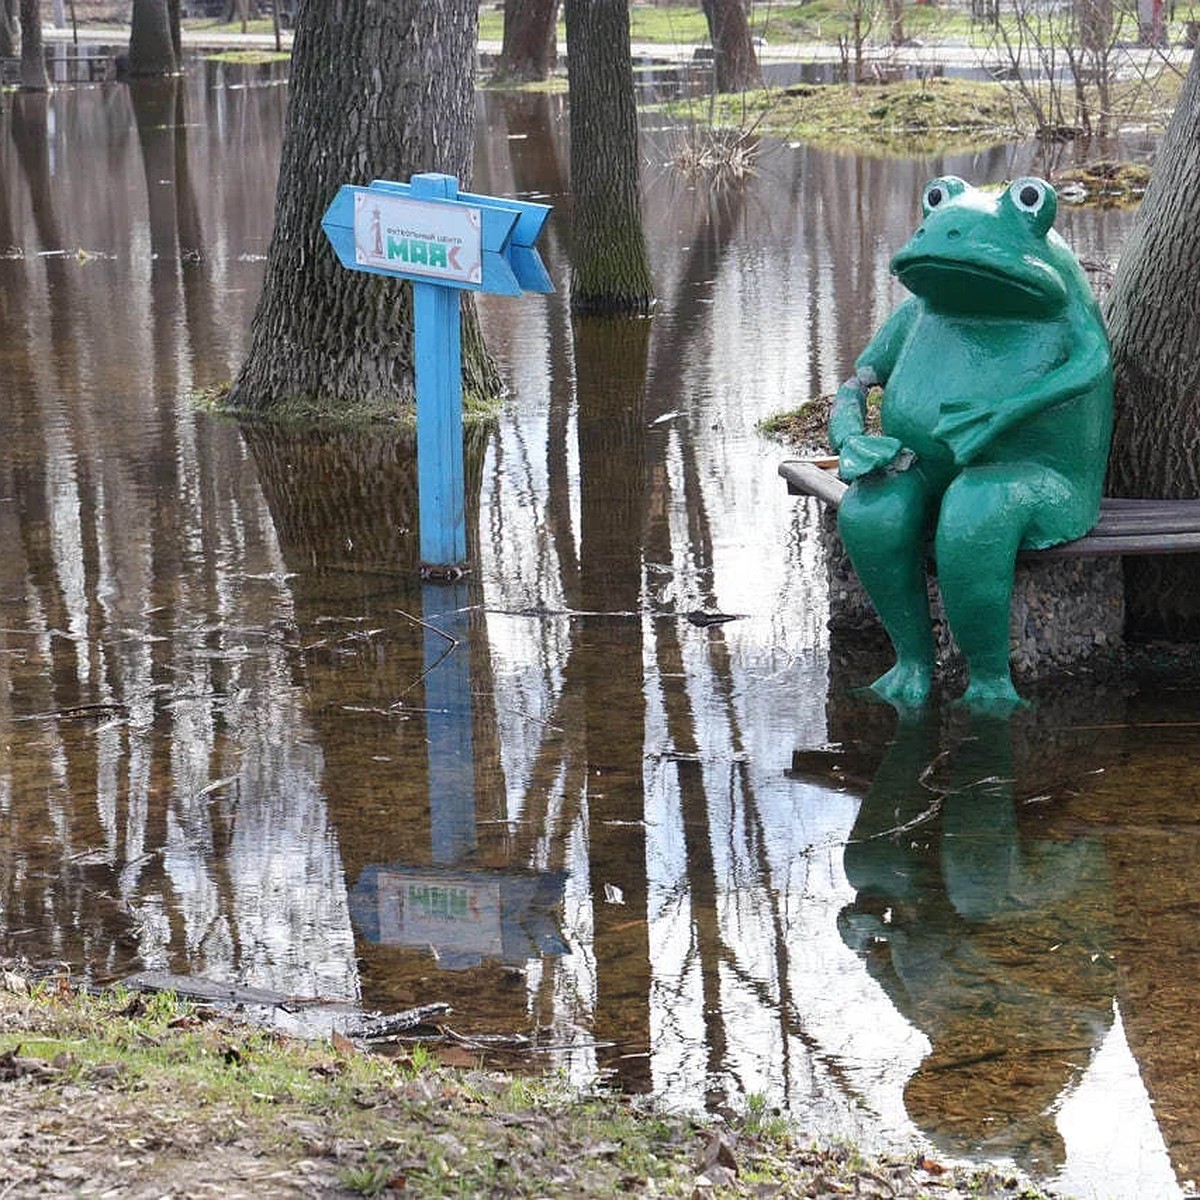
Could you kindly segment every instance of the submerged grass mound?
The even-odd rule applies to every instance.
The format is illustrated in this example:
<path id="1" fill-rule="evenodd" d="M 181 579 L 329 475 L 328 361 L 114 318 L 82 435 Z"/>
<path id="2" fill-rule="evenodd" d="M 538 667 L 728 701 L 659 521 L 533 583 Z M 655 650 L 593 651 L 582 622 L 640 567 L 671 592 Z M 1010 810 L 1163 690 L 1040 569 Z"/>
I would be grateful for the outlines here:
<path id="1" fill-rule="evenodd" d="M 1041 1197 L 1017 1177 L 940 1164 L 917 1150 L 903 1159 L 868 1159 L 845 1147 L 818 1147 L 795 1141 L 762 1101 L 752 1101 L 737 1121 L 707 1124 L 658 1113 L 617 1096 L 578 1096 L 558 1080 L 515 1077 L 471 1066 L 446 1066 L 418 1045 L 395 1057 L 381 1057 L 336 1034 L 327 1042 L 306 1042 L 264 1032 L 162 993 L 150 996 L 118 990 L 87 994 L 61 980 L 35 985 L 11 964 L 0 963 L 0 1175 L 11 1194 L 218 1195 L 229 1197 L 394 1195 L 419 1196 L 779 1196 L 848 1195 L 901 1197 Z"/>
<path id="2" fill-rule="evenodd" d="M 291 56 L 290 51 L 273 51 L 258 49 L 249 50 L 227 50 L 213 52 L 205 55 L 206 60 L 228 64 L 251 65 L 259 65 L 275 62 L 290 61 Z"/>
<path id="3" fill-rule="evenodd" d="M 909 154 L 988 146 L 1029 135 L 1033 130 L 994 83 L 938 78 L 879 84 L 799 85 L 780 90 L 768 89 L 672 105 L 671 115 L 723 127 L 755 127 L 757 132 L 826 148 L 858 153 Z"/>

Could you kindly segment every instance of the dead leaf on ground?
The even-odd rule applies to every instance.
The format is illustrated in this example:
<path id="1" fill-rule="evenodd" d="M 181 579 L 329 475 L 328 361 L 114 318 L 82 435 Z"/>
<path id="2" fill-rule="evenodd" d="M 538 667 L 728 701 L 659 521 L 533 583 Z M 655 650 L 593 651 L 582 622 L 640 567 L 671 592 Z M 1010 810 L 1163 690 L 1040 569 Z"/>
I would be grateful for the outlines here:
<path id="1" fill-rule="evenodd" d="M 440 1064 L 446 1067 L 469 1069 L 478 1065 L 479 1055 L 477 1051 L 472 1051 L 455 1045 L 437 1049 L 436 1056 Z"/>
<path id="2" fill-rule="evenodd" d="M 0 978 L 0 984 L 4 991 L 20 995 L 29 995 L 30 990 L 28 981 L 24 976 L 5 970 Z"/>
<path id="3" fill-rule="evenodd" d="M 733 1141 L 725 1131 L 714 1131 L 706 1144 L 700 1165 L 703 1172 L 714 1166 L 719 1166 L 737 1176 L 738 1168 Z"/>
<path id="4" fill-rule="evenodd" d="M 61 1076 L 62 1071 L 45 1060 L 20 1054 L 20 1045 L 0 1055 L 0 1082 L 9 1082 L 24 1078 L 32 1078 L 43 1081 Z"/>
<path id="5" fill-rule="evenodd" d="M 124 1064 L 119 1062 L 98 1063 L 88 1070 L 87 1079 L 98 1082 L 109 1082 L 119 1079 L 124 1075 L 126 1068 Z"/>

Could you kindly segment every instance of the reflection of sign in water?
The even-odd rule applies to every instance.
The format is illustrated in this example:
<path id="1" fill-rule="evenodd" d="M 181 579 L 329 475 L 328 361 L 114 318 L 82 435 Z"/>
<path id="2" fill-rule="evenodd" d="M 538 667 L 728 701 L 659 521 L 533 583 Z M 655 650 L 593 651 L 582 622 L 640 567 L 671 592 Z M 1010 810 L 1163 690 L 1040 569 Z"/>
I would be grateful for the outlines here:
<path id="1" fill-rule="evenodd" d="M 379 940 L 384 943 L 415 946 L 428 944 L 443 950 L 451 950 L 486 957 L 500 957 L 503 946 L 501 927 L 501 888 L 498 880 L 459 879 L 388 871 L 379 874 L 377 889 Z"/>
<path id="2" fill-rule="evenodd" d="M 361 190 L 354 193 L 355 264 L 427 277 L 433 281 L 478 284 L 482 281 L 482 246 L 481 213 L 478 207 L 421 201 L 374 191 Z"/>
<path id="3" fill-rule="evenodd" d="M 518 965 L 536 957 L 567 953 L 558 920 L 566 875 L 562 872 L 538 873 L 434 868 L 396 864 L 367 866 L 350 895 L 351 919 L 361 935 L 369 942 L 434 950 L 443 968 L 458 969 L 474 966 L 487 957 Z"/>

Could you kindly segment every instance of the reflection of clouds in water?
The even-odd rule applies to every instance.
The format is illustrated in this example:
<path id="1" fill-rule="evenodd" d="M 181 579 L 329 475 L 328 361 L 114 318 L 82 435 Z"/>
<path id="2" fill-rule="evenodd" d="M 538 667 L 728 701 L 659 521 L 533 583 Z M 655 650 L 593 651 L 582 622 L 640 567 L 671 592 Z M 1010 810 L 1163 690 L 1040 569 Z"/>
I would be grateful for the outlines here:
<path id="1" fill-rule="evenodd" d="M 172 747 L 174 795 L 169 816 L 164 864 L 183 920 L 188 969 L 197 974 L 302 996 L 355 999 L 359 992 L 346 886 L 337 840 L 320 787 L 323 768 L 321 752 L 306 736 L 300 696 L 291 686 L 281 646 L 268 640 L 257 655 L 236 663 L 224 715 L 238 742 L 234 752 L 216 735 L 209 680 L 196 701 L 174 706 Z"/>
<path id="2" fill-rule="evenodd" d="M 320 753 L 314 746 L 287 741 L 265 744 L 244 773 L 244 790 L 250 800 L 239 803 L 228 862 L 240 943 L 239 969 L 244 982 L 299 994 L 344 999 L 357 999 L 358 983 L 345 880 L 335 831 L 330 828 L 326 803 L 316 784 L 321 778 Z"/>
<path id="3" fill-rule="evenodd" d="M 1066 1161 L 1051 1185 L 1063 1195 L 1094 1195 L 1095 1180 L 1104 1178 L 1108 1197 L 1149 1197 L 1164 1200 L 1182 1196 L 1139 1069 L 1126 1040 L 1119 1008 L 1114 1007 L 1114 1023 L 1081 1079 L 1061 1099 L 1057 1108 L 1056 1125 L 1067 1146 Z"/>
<path id="4" fill-rule="evenodd" d="M 552 961 L 547 969 L 552 971 L 552 1012 L 549 1035 L 555 1045 L 579 1047 L 557 1052 L 551 1057 L 555 1067 L 563 1071 L 571 1083 L 583 1087 L 594 1086 L 598 1071 L 597 1053 L 592 1046 L 597 992 L 597 976 L 593 937 L 594 923 L 591 883 L 588 866 L 585 810 L 567 833 L 564 864 L 568 872 L 564 885 L 562 933 L 569 950 L 567 954 Z M 528 982 L 531 997 L 537 976 L 531 973 Z"/>

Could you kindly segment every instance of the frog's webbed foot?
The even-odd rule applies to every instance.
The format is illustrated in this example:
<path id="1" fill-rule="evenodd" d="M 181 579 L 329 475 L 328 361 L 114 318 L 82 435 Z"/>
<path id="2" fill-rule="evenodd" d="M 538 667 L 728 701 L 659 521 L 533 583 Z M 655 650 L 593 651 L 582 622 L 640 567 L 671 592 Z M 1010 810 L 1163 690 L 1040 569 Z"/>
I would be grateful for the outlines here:
<path id="1" fill-rule="evenodd" d="M 969 709 L 974 713 L 991 716 L 1007 716 L 1018 710 L 1032 708 L 1031 703 L 1018 694 L 1008 674 L 1002 676 L 977 678 L 973 675 L 965 693 L 953 704 Z"/>
<path id="2" fill-rule="evenodd" d="M 933 668 L 929 663 L 899 660 L 891 669 L 873 683 L 870 690 L 900 710 L 920 707 L 928 703 L 932 690 Z"/>
<path id="3" fill-rule="evenodd" d="M 984 401 L 967 399 L 945 400 L 941 406 L 939 419 L 932 430 L 933 437 L 948 445 L 960 465 L 970 462 L 996 434 L 994 410 Z"/>

